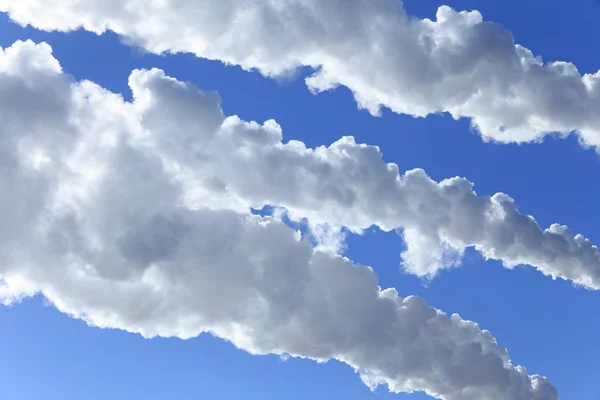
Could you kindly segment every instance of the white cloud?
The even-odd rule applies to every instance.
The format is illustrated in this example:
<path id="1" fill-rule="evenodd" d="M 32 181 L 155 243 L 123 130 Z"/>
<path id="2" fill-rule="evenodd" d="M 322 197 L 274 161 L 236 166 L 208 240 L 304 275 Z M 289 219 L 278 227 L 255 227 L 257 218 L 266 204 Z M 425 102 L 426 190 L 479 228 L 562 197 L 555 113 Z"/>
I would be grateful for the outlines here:
<path id="1" fill-rule="evenodd" d="M 164 76 L 160 70 L 148 72 L 134 72 L 130 79 L 135 101 L 133 105 L 142 126 L 135 128 L 148 134 L 139 138 L 139 146 L 145 146 L 162 159 L 186 186 L 185 197 L 188 204 L 230 209 L 245 212 L 251 207 L 259 209 L 267 205 L 285 207 L 294 221 L 307 218 L 313 226 L 326 224 L 332 228 L 346 226 L 355 233 L 374 225 L 386 231 L 403 228 L 407 250 L 403 254 L 404 266 L 408 272 L 425 277 L 433 277 L 440 269 L 457 265 L 466 247 L 474 247 L 486 257 L 501 260 L 507 268 L 523 264 L 532 265 L 546 275 L 570 280 L 590 288 L 600 289 L 600 251 L 581 235 L 574 236 L 566 227 L 554 225 L 543 231 L 532 217 L 520 214 L 513 200 L 504 194 L 498 193 L 491 197 L 477 195 L 469 181 L 462 178 L 452 178 L 438 183 L 432 180 L 421 170 L 411 170 L 400 176 L 397 165 L 385 163 L 378 147 L 355 143 L 353 137 L 344 137 L 331 145 L 310 149 L 298 141 L 282 142 L 282 130 L 273 120 L 260 124 L 242 121 L 236 117 L 223 117 L 214 94 L 206 95 Z M 334 245 L 325 245 L 335 249 L 339 248 L 341 236 L 335 235 L 327 239 Z"/>
<path id="2" fill-rule="evenodd" d="M 527 49 L 515 44 L 511 33 L 496 23 L 485 22 L 479 12 L 457 12 L 445 6 L 439 8 L 435 20 L 410 18 L 405 11 L 400 0 L 355 0 L 349 5 L 345 0 L 294 0 L 272 1 L 240 0 L 149 0 L 145 1 L 67 0 L 0 0 L 0 10 L 8 12 L 14 21 L 41 29 L 67 31 L 81 27 L 99 33 L 109 29 L 125 37 L 128 41 L 153 52 L 189 52 L 201 57 L 259 70 L 266 76 L 285 75 L 299 66 L 312 66 L 318 71 L 305 81 L 312 91 L 317 92 L 343 85 L 351 89 L 359 105 L 376 115 L 382 105 L 396 112 L 420 116 L 447 111 L 456 118 L 469 117 L 485 139 L 503 142 L 527 142 L 539 140 L 545 133 L 578 131 L 583 143 L 600 147 L 600 73 L 580 75 L 574 65 L 564 62 L 544 63 Z"/>
<path id="3" fill-rule="evenodd" d="M 202 93 L 193 87 L 164 76 L 163 71 L 133 71 L 130 81 L 135 102 L 128 103 L 88 82 L 78 84 L 72 100 L 62 99 L 68 92 L 68 83 L 33 76 L 20 83 L 5 84 L 7 94 L 36 81 L 37 96 L 22 101 L 16 93 L 5 97 L 4 121 L 18 130 L 30 131 L 29 135 L 20 139 L 19 147 L 28 165 L 42 167 L 45 173 L 55 167 L 47 132 L 52 132 L 62 139 L 59 155 L 73 152 L 69 167 L 78 171 L 59 182 L 61 192 L 85 195 L 90 178 L 103 175 L 105 166 L 118 161 L 105 160 L 106 155 L 93 146 L 112 146 L 121 139 L 120 130 L 129 132 L 130 153 L 141 149 L 170 173 L 162 202 L 180 198 L 187 207 L 235 210 L 243 213 L 269 205 L 284 207 L 293 220 L 308 219 L 313 238 L 335 253 L 344 243 L 339 230 L 342 225 L 357 233 L 375 224 L 385 231 L 402 228 L 407 249 L 402 255 L 407 272 L 431 278 L 441 269 L 457 265 L 466 247 L 474 247 L 486 257 L 501 260 L 507 268 L 522 264 L 532 265 L 546 275 L 566 279 L 589 288 L 600 289 L 600 251 L 581 235 L 574 236 L 565 226 L 554 225 L 543 231 L 531 216 L 520 214 L 513 200 L 502 193 L 489 197 L 477 195 L 468 179 L 456 178 L 435 182 L 421 170 L 411 170 L 400 176 L 397 165 L 384 163 L 378 147 L 355 143 L 353 137 L 344 137 L 331 145 L 310 149 L 298 141 L 282 142 L 282 130 L 273 120 L 260 124 L 223 116 L 216 93 Z M 77 127 L 74 122 L 97 134 L 73 149 Z M 49 185 L 37 177 L 28 177 L 36 182 L 30 185 L 33 195 L 45 189 L 35 185 Z M 26 104 L 32 114 L 19 119 L 19 110 Z M 7 50 L 7 56 L 18 57 L 21 45 Z M 141 195 L 137 207 L 157 201 Z M 58 62 L 48 61 L 47 71 L 59 71 Z M 99 99 L 97 108 L 90 108 L 88 98 Z M 21 214 L 9 213 L 6 219 L 17 221 Z M 54 103 L 58 111 L 43 109 L 48 102 Z M 123 153 L 124 163 L 131 162 L 133 156 Z M 19 199 L 16 203 L 22 209 L 28 204 Z M 91 125 L 90 118 L 97 118 L 99 126 Z M 13 183 L 12 191 L 26 189 Z M 14 156 L 6 155 L 4 163 L 9 163 Z M 24 216 L 33 214 L 24 208 Z M 113 193 L 104 195 L 110 200 Z"/>
<path id="4" fill-rule="evenodd" d="M 392 391 L 423 390 L 438 398 L 450 400 L 555 400 L 558 395 L 547 379 L 512 365 L 506 352 L 485 329 L 456 315 L 449 317 L 415 297 L 402 298 L 392 289 L 380 290 L 374 271 L 329 253 L 317 251 L 278 219 L 248 215 L 247 205 L 261 198 L 274 202 L 288 199 L 296 211 L 313 206 L 320 215 L 340 219 L 352 209 L 363 215 L 348 224 L 367 224 L 369 202 L 403 193 L 395 202 L 381 205 L 382 215 L 395 215 L 388 205 L 410 206 L 411 199 L 423 198 L 417 208 L 428 209 L 428 195 L 448 207 L 440 193 L 461 193 L 466 181 L 438 186 L 416 171 L 399 181 L 395 167 L 382 164 L 376 148 L 356 145 L 346 138 L 331 147 L 308 151 L 300 143 L 280 144 L 280 130 L 273 121 L 261 125 L 223 118 L 217 97 L 166 77 L 161 71 L 134 71 L 130 81 L 136 100 L 132 104 L 88 81 L 73 83 L 61 71 L 48 45 L 19 42 L 0 53 L 0 87 L 5 95 L 0 98 L 0 222 L 0 299 L 7 304 L 40 292 L 62 311 L 100 327 L 121 329 L 151 337 L 156 335 L 189 338 L 208 331 L 251 353 L 290 355 L 320 360 L 335 358 L 355 368 L 367 385 L 387 384 Z M 351 183 L 355 182 L 380 195 L 359 192 Z M 467 196 L 465 200 L 482 205 L 491 200 Z M 409 190 L 405 186 L 412 180 L 426 183 Z"/>

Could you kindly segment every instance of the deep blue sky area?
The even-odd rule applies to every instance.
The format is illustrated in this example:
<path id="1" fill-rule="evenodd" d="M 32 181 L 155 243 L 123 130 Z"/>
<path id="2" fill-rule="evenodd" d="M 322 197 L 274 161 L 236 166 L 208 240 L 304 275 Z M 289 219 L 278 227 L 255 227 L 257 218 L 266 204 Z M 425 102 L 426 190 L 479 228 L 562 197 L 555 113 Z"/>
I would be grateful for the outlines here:
<path id="1" fill-rule="evenodd" d="M 281 82 L 264 78 L 257 73 L 186 55 L 155 56 L 124 46 L 113 33 L 100 36 L 80 31 L 67 34 L 44 33 L 10 23 L 5 15 L 0 15 L 0 46 L 8 46 L 18 38 L 49 42 L 65 70 L 76 79 L 89 79 L 129 99 L 128 76 L 132 69 L 158 67 L 179 80 L 190 81 L 202 89 L 219 91 L 226 114 L 261 122 L 272 117 L 282 126 L 285 140 L 299 139 L 311 146 L 329 144 L 344 135 L 354 135 L 357 141 L 379 145 L 387 162 L 396 162 L 402 171 L 422 167 L 436 181 L 458 175 L 473 181 L 478 194 L 506 193 L 515 199 L 521 211 L 533 215 L 543 228 L 557 221 L 600 244 L 600 215 L 599 156 L 592 150 L 581 149 L 576 138 L 546 140 L 543 144 L 503 145 L 482 142 L 466 120 L 456 121 L 444 114 L 419 120 L 385 111 L 382 117 L 373 117 L 365 111 L 358 110 L 349 90 L 342 88 L 314 96 L 304 86 L 302 71 L 297 78 Z M 310 361 L 251 356 L 220 340 L 207 335 L 187 341 L 175 339 L 147 339 L 120 331 L 95 329 L 60 313 L 36 297 L 12 308 L 0 307 L 0 400 L 69 399 L 305 399 L 427 399 L 425 395 L 390 395 L 383 387 L 373 395 L 350 368 L 337 362 L 320 365 Z M 370 230 L 363 235 L 348 237 L 350 259 L 373 267 L 379 275 L 382 287 L 396 287 L 401 295 L 419 294 L 436 307 L 479 323 L 482 328 L 490 330 L 502 346 L 508 347 L 513 363 L 527 366 L 529 372 L 548 376 L 564 399 L 600 399 L 600 385 L 596 378 L 600 369 L 600 348 L 596 344 L 600 334 L 600 294 L 547 278 L 528 266 L 506 271 L 497 261 L 485 261 L 473 251 L 468 252 L 461 268 L 445 271 L 429 284 L 402 273 L 400 266 L 401 238 L 396 234 Z M 512 31 L 517 41 L 548 61 L 561 60 L 574 62 L 582 72 L 594 72 L 599 68 L 600 4 L 594 0 L 570 2 L 553 0 L 450 0 L 445 3 L 459 9 L 478 9 L 487 20 L 496 21 Z M 419 17 L 433 17 L 440 2 L 433 0 L 404 0 L 409 13 Z"/>

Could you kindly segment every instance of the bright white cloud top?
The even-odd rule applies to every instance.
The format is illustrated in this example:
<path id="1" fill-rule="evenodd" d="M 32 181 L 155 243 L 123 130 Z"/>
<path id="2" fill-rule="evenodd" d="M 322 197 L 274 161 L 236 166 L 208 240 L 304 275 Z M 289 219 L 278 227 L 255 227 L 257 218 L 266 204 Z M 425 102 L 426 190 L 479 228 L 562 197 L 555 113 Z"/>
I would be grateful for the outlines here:
<path id="1" fill-rule="evenodd" d="M 49 45 L 21 41 L 0 52 L 0 120 L 0 298 L 6 305 L 40 292 L 60 310 L 97 326 L 121 329 L 151 337 L 156 335 L 189 338 L 208 331 L 253 354 L 286 354 L 318 360 L 337 359 L 355 368 L 368 385 L 386 384 L 395 392 L 422 390 L 438 398 L 450 400 L 555 400 L 558 395 L 547 379 L 512 365 L 507 353 L 488 332 L 454 314 L 451 318 L 415 297 L 401 298 L 394 289 L 380 290 L 375 272 L 339 256 L 319 251 L 276 218 L 249 215 L 248 204 L 279 203 L 315 219 L 359 227 L 375 223 L 391 227 L 403 221 L 415 225 L 407 229 L 409 241 L 422 244 L 443 227 L 456 234 L 477 236 L 470 229 L 501 244 L 493 250 L 507 257 L 529 257 L 551 263 L 563 257 L 586 266 L 592 248 L 582 239 L 566 238 L 564 228 L 542 233 L 532 220 L 517 213 L 511 200 L 500 194 L 490 199 L 475 196 L 466 180 L 456 179 L 437 184 L 417 170 L 399 178 L 396 166 L 382 163 L 378 149 L 343 139 L 328 148 L 307 149 L 299 142 L 281 143 L 281 131 L 273 121 L 260 125 L 222 116 L 218 97 L 167 77 L 159 70 L 133 72 L 129 81 L 136 99 L 131 103 L 89 81 L 72 82 L 52 56 Z M 520 239 L 524 235 L 531 240 L 512 247 L 510 238 Z M 409 248 L 409 259 L 418 264 L 419 254 Z"/>
<path id="2" fill-rule="evenodd" d="M 254 0 L 149 0 L 145 1 L 67 0 L 0 0 L 0 10 L 8 12 L 14 21 L 41 29 L 66 31 L 81 28 L 100 33 L 109 29 L 151 52 L 189 52 L 201 57 L 238 65 L 246 69 L 257 69 L 266 76 L 282 76 L 301 66 L 312 66 L 317 72 L 305 81 L 314 93 L 343 85 L 351 90 L 360 106 L 377 115 L 382 105 L 395 112 L 419 116 L 448 111 L 454 118 L 469 117 L 485 139 L 503 142 L 535 142 L 550 132 L 569 133 L 576 130 L 582 142 L 598 148 L 600 142 L 600 73 L 581 75 L 573 64 L 565 62 L 544 63 L 529 50 L 515 43 L 512 34 L 496 23 L 485 22 L 479 12 L 457 12 L 446 6 L 439 8 L 435 20 L 410 18 L 400 0 L 330 0 L 284 0 L 280 1 Z"/>

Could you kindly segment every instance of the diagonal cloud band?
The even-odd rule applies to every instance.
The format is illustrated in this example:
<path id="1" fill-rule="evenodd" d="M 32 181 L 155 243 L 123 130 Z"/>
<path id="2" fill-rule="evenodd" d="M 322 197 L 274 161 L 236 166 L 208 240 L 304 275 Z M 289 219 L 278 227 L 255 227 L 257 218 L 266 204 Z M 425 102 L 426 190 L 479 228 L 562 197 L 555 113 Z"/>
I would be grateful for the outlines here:
<path id="1" fill-rule="evenodd" d="M 311 66 L 317 71 L 305 81 L 313 92 L 328 90 L 340 85 L 348 87 L 361 107 L 377 115 L 383 105 L 395 112 L 417 116 L 448 111 L 454 118 L 468 117 L 486 140 L 517 143 L 537 141 L 552 132 L 567 134 L 575 130 L 583 144 L 599 148 L 600 139 L 600 73 L 581 75 L 573 64 L 566 62 L 544 63 L 529 50 L 515 43 L 511 33 L 498 24 L 485 21 L 477 11 L 457 12 L 446 6 L 439 7 L 435 20 L 411 18 L 406 12 L 400 0 L 287 0 L 277 1 L 257 0 L 197 1 L 181 0 L 116 1 L 94 0 L 0 0 L 0 11 L 8 12 L 13 21 L 41 29 L 67 31 L 82 28 L 98 33 L 111 29 L 129 42 L 152 52 L 189 52 L 201 57 L 260 71 L 265 76 L 283 76 L 301 66 Z"/>
<path id="2" fill-rule="evenodd" d="M 505 349 L 476 324 L 429 307 L 418 297 L 401 298 L 394 289 L 381 290 L 373 270 L 336 255 L 317 251 L 294 230 L 275 218 L 249 215 L 244 191 L 232 192 L 234 166 L 220 174 L 229 156 L 233 166 L 241 156 L 251 173 L 237 179 L 253 179 L 246 188 L 267 196 L 275 178 L 292 193 L 304 193 L 303 205 L 318 191 L 316 176 L 306 171 L 337 174 L 333 156 L 351 163 L 350 156 L 380 162 L 376 148 L 355 145 L 347 138 L 332 147 L 310 152 L 298 142 L 280 144 L 280 130 L 273 121 L 262 126 L 222 116 L 217 95 L 200 92 L 192 86 L 167 77 L 160 71 L 135 71 L 130 78 L 136 101 L 131 103 L 89 81 L 72 82 L 52 56 L 49 45 L 19 42 L 0 52 L 0 244 L 0 301 L 8 305 L 40 292 L 61 311 L 99 327 L 121 329 L 151 337 L 158 335 L 190 338 L 207 331 L 253 354 L 289 355 L 322 361 L 335 358 L 353 367 L 371 388 L 384 383 L 394 392 L 424 391 L 437 398 L 451 400 L 557 400 L 557 392 L 547 379 L 512 364 Z M 284 167 L 279 177 L 261 176 L 251 153 L 262 148 L 264 161 L 279 159 L 280 166 L 295 162 L 299 173 L 295 178 Z M 332 185 L 325 185 L 323 202 L 333 207 L 342 197 Z M 289 151 L 296 159 L 280 158 Z M 301 163 L 309 161 L 314 165 L 308 169 Z M 301 191 L 293 185 L 305 181 Z"/>

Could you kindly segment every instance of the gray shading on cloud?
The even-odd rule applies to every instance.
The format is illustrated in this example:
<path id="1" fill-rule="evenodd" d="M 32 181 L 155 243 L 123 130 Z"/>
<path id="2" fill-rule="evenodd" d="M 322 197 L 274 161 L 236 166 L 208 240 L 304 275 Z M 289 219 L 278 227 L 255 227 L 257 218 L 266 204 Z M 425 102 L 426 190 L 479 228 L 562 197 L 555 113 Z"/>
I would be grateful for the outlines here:
<path id="1" fill-rule="evenodd" d="M 269 77 L 285 76 L 301 66 L 313 67 L 316 73 L 305 80 L 309 89 L 316 93 L 343 85 L 351 90 L 359 106 L 377 115 L 384 106 L 397 113 L 422 117 L 434 113 L 448 112 L 455 118 L 469 118 L 485 140 L 520 143 L 538 141 L 550 133 L 568 134 L 575 131 L 584 145 L 598 148 L 600 141 L 600 74 L 581 74 L 573 64 L 563 61 L 544 63 L 528 49 L 516 44 L 512 34 L 499 24 L 483 20 L 479 11 L 458 12 L 446 6 L 439 7 L 435 20 L 414 18 L 407 14 L 400 0 L 286 0 L 278 1 L 256 0 L 168 0 L 133 1 L 79 0 L 0 0 L 0 10 L 8 13 L 14 22 L 44 30 L 68 31 L 81 28 L 98 33 L 111 29 L 132 44 L 154 53 L 187 52 L 205 58 L 256 70 Z"/>
<path id="2" fill-rule="evenodd" d="M 336 207 L 367 206 L 364 195 L 354 189 L 335 186 L 337 167 L 354 159 L 375 164 L 370 168 L 347 172 L 367 174 L 375 187 L 390 178 L 376 178 L 382 167 L 393 177 L 397 168 L 381 163 L 377 149 L 344 139 L 330 148 L 306 149 L 298 142 L 280 143 L 280 130 L 273 121 L 261 125 L 223 117 L 217 97 L 165 76 L 160 70 L 132 72 L 130 83 L 136 97 L 131 103 L 89 81 L 74 82 L 64 75 L 49 46 L 27 41 L 0 51 L 0 88 L 13 89 L 11 101 L 0 101 L 0 117 L 11 120 L 0 127 L 0 250 L 0 300 L 7 305 L 40 293 L 61 311 L 97 327 L 121 329 L 146 336 L 191 338 L 207 331 L 252 354 L 275 354 L 324 361 L 334 358 L 350 365 L 371 388 L 384 384 L 393 392 L 421 391 L 445 400 L 557 400 L 557 392 L 547 379 L 512 364 L 506 350 L 487 331 L 457 315 L 448 316 L 414 296 L 402 297 L 393 289 L 380 289 L 375 271 L 330 252 L 316 251 L 309 242 L 277 218 L 252 215 L 247 211 L 251 196 L 269 196 L 274 181 L 282 185 L 287 169 L 273 177 L 259 175 L 255 151 L 265 163 L 294 164 L 298 173 L 288 189 L 298 197 L 297 210 L 320 203 L 328 206 L 317 212 L 325 216 Z M 439 187 L 418 171 L 392 180 L 398 184 L 413 179 L 429 183 L 416 187 L 398 203 L 434 195 L 439 202 Z M 239 158 L 245 160 L 254 185 L 240 186 L 231 175 Z M 455 187 L 470 187 L 461 179 Z M 351 224 L 366 224 L 366 216 Z M 317 172 L 330 177 L 319 181 Z M 279 200 L 275 191 L 268 200 Z"/>

